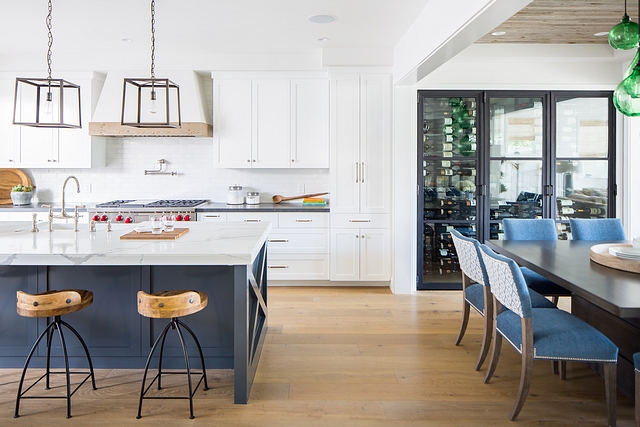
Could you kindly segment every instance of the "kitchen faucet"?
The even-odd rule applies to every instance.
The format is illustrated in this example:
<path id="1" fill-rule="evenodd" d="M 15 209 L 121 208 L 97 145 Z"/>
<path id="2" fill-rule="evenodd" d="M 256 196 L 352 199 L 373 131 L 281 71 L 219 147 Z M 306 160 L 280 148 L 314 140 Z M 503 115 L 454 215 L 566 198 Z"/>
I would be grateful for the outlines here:
<path id="1" fill-rule="evenodd" d="M 65 189 L 68 181 L 71 179 L 75 180 L 77 191 L 77 193 L 80 193 L 80 185 L 78 179 L 74 176 L 68 176 L 65 180 L 63 184 L 62 191 L 62 207 L 60 215 L 54 216 L 53 218 L 63 219 L 70 218 L 74 218 L 74 216 L 66 213 L 65 204 Z"/>

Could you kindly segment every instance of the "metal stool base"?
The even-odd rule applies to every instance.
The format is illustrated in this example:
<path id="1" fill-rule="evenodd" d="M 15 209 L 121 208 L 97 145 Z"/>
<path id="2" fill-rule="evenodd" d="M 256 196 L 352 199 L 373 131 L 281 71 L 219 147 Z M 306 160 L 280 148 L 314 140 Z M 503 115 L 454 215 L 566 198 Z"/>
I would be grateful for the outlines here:
<path id="1" fill-rule="evenodd" d="M 60 316 L 55 316 L 54 321 L 50 323 L 40 335 L 31 349 L 24 366 L 20 380 L 17 394 L 14 418 L 19 418 L 20 401 L 23 399 L 67 399 L 67 418 L 71 418 L 71 398 L 80 387 L 90 378 L 92 383 L 92 389 L 96 390 L 95 376 L 92 363 L 87 346 L 77 331 L 66 322 L 61 320 Z M 70 371 L 66 344 L 62 330 L 62 325 L 74 334 L 81 344 L 83 348 L 88 362 L 89 372 L 84 372 Z M 24 381 L 29 364 L 36 349 L 46 334 L 47 338 L 47 346 L 46 369 L 44 374 L 23 391 Z M 66 396 L 47 396 L 43 395 L 33 396 L 24 395 L 43 379 L 45 379 L 45 390 L 50 390 L 50 379 L 51 375 L 66 375 Z M 60 339 L 65 365 L 65 371 L 52 372 L 50 366 L 52 336 L 55 329 Z M 77 375 L 75 374 L 85 375 L 85 377 L 75 389 L 71 390 L 70 375 Z"/>
<path id="2" fill-rule="evenodd" d="M 189 399 L 190 419 L 194 419 L 193 406 L 193 396 L 202 382 L 204 382 L 204 386 L 203 390 L 208 390 L 208 384 L 206 374 L 205 362 L 200 344 L 192 330 L 183 322 L 177 318 L 172 318 L 163 331 L 156 339 L 149 354 L 145 367 L 141 387 L 137 419 L 141 419 L 142 404 L 144 399 Z M 182 347 L 187 372 L 169 371 L 162 371 L 162 361 L 166 337 L 170 328 L 176 330 Z M 187 396 L 145 396 L 153 384 L 157 382 L 157 390 L 162 389 L 162 375 L 175 375 L 177 374 L 187 375 L 188 381 L 188 386 L 189 390 Z M 202 370 L 198 372 L 191 372 L 188 354 L 181 327 L 185 329 L 191 336 L 195 343 L 199 354 Z M 161 342 L 160 349 L 158 367 L 158 372 L 145 388 L 150 362 L 157 347 Z M 199 379 L 194 388 L 192 381 L 192 375 L 200 375 Z"/>

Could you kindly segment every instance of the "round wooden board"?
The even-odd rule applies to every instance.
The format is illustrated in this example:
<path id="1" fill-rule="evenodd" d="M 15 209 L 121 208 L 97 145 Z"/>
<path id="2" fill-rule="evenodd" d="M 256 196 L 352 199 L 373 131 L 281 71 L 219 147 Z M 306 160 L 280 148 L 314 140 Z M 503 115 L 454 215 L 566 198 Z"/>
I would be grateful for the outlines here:
<path id="1" fill-rule="evenodd" d="M 11 204 L 12 200 L 10 194 L 12 187 L 20 184 L 24 186 L 31 186 L 32 184 L 30 179 L 24 172 L 19 169 L 13 168 L 2 168 L 0 171 L 0 204 Z"/>
<path id="2" fill-rule="evenodd" d="M 609 247 L 633 247 L 629 244 L 598 244 L 600 245 L 595 245 L 590 248 L 590 257 L 592 261 L 607 267 L 629 272 L 640 273 L 640 260 L 630 260 L 616 257 L 616 256 L 609 253 Z"/>

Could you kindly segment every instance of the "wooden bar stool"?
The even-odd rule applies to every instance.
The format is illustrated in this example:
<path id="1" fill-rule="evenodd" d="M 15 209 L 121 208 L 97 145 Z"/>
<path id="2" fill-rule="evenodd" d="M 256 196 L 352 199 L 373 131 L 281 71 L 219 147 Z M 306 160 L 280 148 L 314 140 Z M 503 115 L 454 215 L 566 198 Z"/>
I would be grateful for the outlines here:
<path id="1" fill-rule="evenodd" d="M 92 389 L 96 390 L 95 378 L 92 363 L 87 346 L 77 331 L 66 322 L 62 320 L 60 316 L 82 310 L 93 303 L 93 295 L 92 291 L 71 289 L 70 290 L 52 291 L 36 294 L 30 294 L 17 290 L 17 313 L 22 316 L 35 318 L 54 317 L 54 319 L 39 336 L 29 353 L 24 366 L 20 380 L 17 395 L 14 418 L 19 417 L 20 399 L 51 398 L 65 398 L 67 402 L 67 418 L 71 418 L 71 397 L 90 377 L 92 382 Z M 62 325 L 71 331 L 82 345 L 88 362 L 89 372 L 71 372 L 69 366 L 69 361 Z M 47 352 L 45 373 L 26 389 L 22 391 L 27 370 L 32 357 L 38 345 L 45 335 L 47 336 Z M 46 391 L 50 389 L 50 378 L 51 374 L 66 374 L 66 396 L 25 396 L 26 393 L 44 378 Z M 51 355 L 51 344 L 54 331 L 58 331 L 66 370 L 59 372 L 52 372 L 50 363 Z M 86 376 L 81 383 L 71 392 L 70 374 L 81 374 Z"/>
<path id="2" fill-rule="evenodd" d="M 188 399 L 190 408 L 190 418 L 194 419 L 192 398 L 200 385 L 204 380 L 204 390 L 208 390 L 208 386 L 204 359 L 201 347 L 193 331 L 183 322 L 177 318 L 198 312 L 207 306 L 208 298 L 206 294 L 191 290 L 172 290 L 149 294 L 139 290 L 137 295 L 138 301 L 138 312 L 143 316 L 151 318 L 170 318 L 171 320 L 154 342 L 148 357 L 145 367 L 141 388 L 137 419 L 141 418 L 142 405 L 143 399 Z M 188 384 L 188 396 L 144 396 L 157 379 L 157 390 L 161 389 L 162 374 L 185 374 L 184 372 L 168 371 L 162 371 L 162 361 L 165 339 L 170 328 L 176 330 L 182 347 L 185 361 Z M 188 354 L 181 328 L 185 329 L 192 337 L 199 353 L 202 371 L 193 373 L 201 376 L 194 389 L 192 385 L 191 372 Z M 157 374 L 145 389 L 146 379 L 150 363 L 154 352 L 160 342 L 160 349 Z"/>

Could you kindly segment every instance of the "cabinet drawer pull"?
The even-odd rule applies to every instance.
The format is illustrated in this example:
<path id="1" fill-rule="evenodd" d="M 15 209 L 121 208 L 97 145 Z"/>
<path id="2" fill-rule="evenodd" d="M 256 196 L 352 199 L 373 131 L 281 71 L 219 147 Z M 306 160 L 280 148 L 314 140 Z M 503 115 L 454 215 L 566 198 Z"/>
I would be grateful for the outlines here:
<path id="1" fill-rule="evenodd" d="M 356 173 L 355 174 L 355 182 L 358 183 L 359 181 L 359 165 L 357 161 L 355 164 Z"/>
<path id="2" fill-rule="evenodd" d="M 297 219 L 294 221 L 299 222 L 309 223 L 314 221 L 310 219 Z"/>
<path id="3" fill-rule="evenodd" d="M 287 239 L 268 239 L 268 242 L 285 243 L 290 241 Z"/>
<path id="4" fill-rule="evenodd" d="M 212 215 L 206 214 L 205 213 L 204 218 L 219 218 L 222 216 L 218 215 Z"/>
<path id="5" fill-rule="evenodd" d="M 261 220 L 259 219 L 245 219 L 242 221 L 247 222 L 261 222 Z"/>
<path id="6" fill-rule="evenodd" d="M 367 223 L 372 221 L 369 219 L 350 219 L 349 222 L 354 223 Z"/>
<path id="7" fill-rule="evenodd" d="M 270 269 L 285 269 L 289 268 L 289 266 L 283 265 L 272 265 L 267 267 Z"/>
<path id="8" fill-rule="evenodd" d="M 361 178 L 361 182 L 364 183 L 365 181 L 365 165 L 363 161 L 361 164 L 361 174 L 362 172 Z"/>

